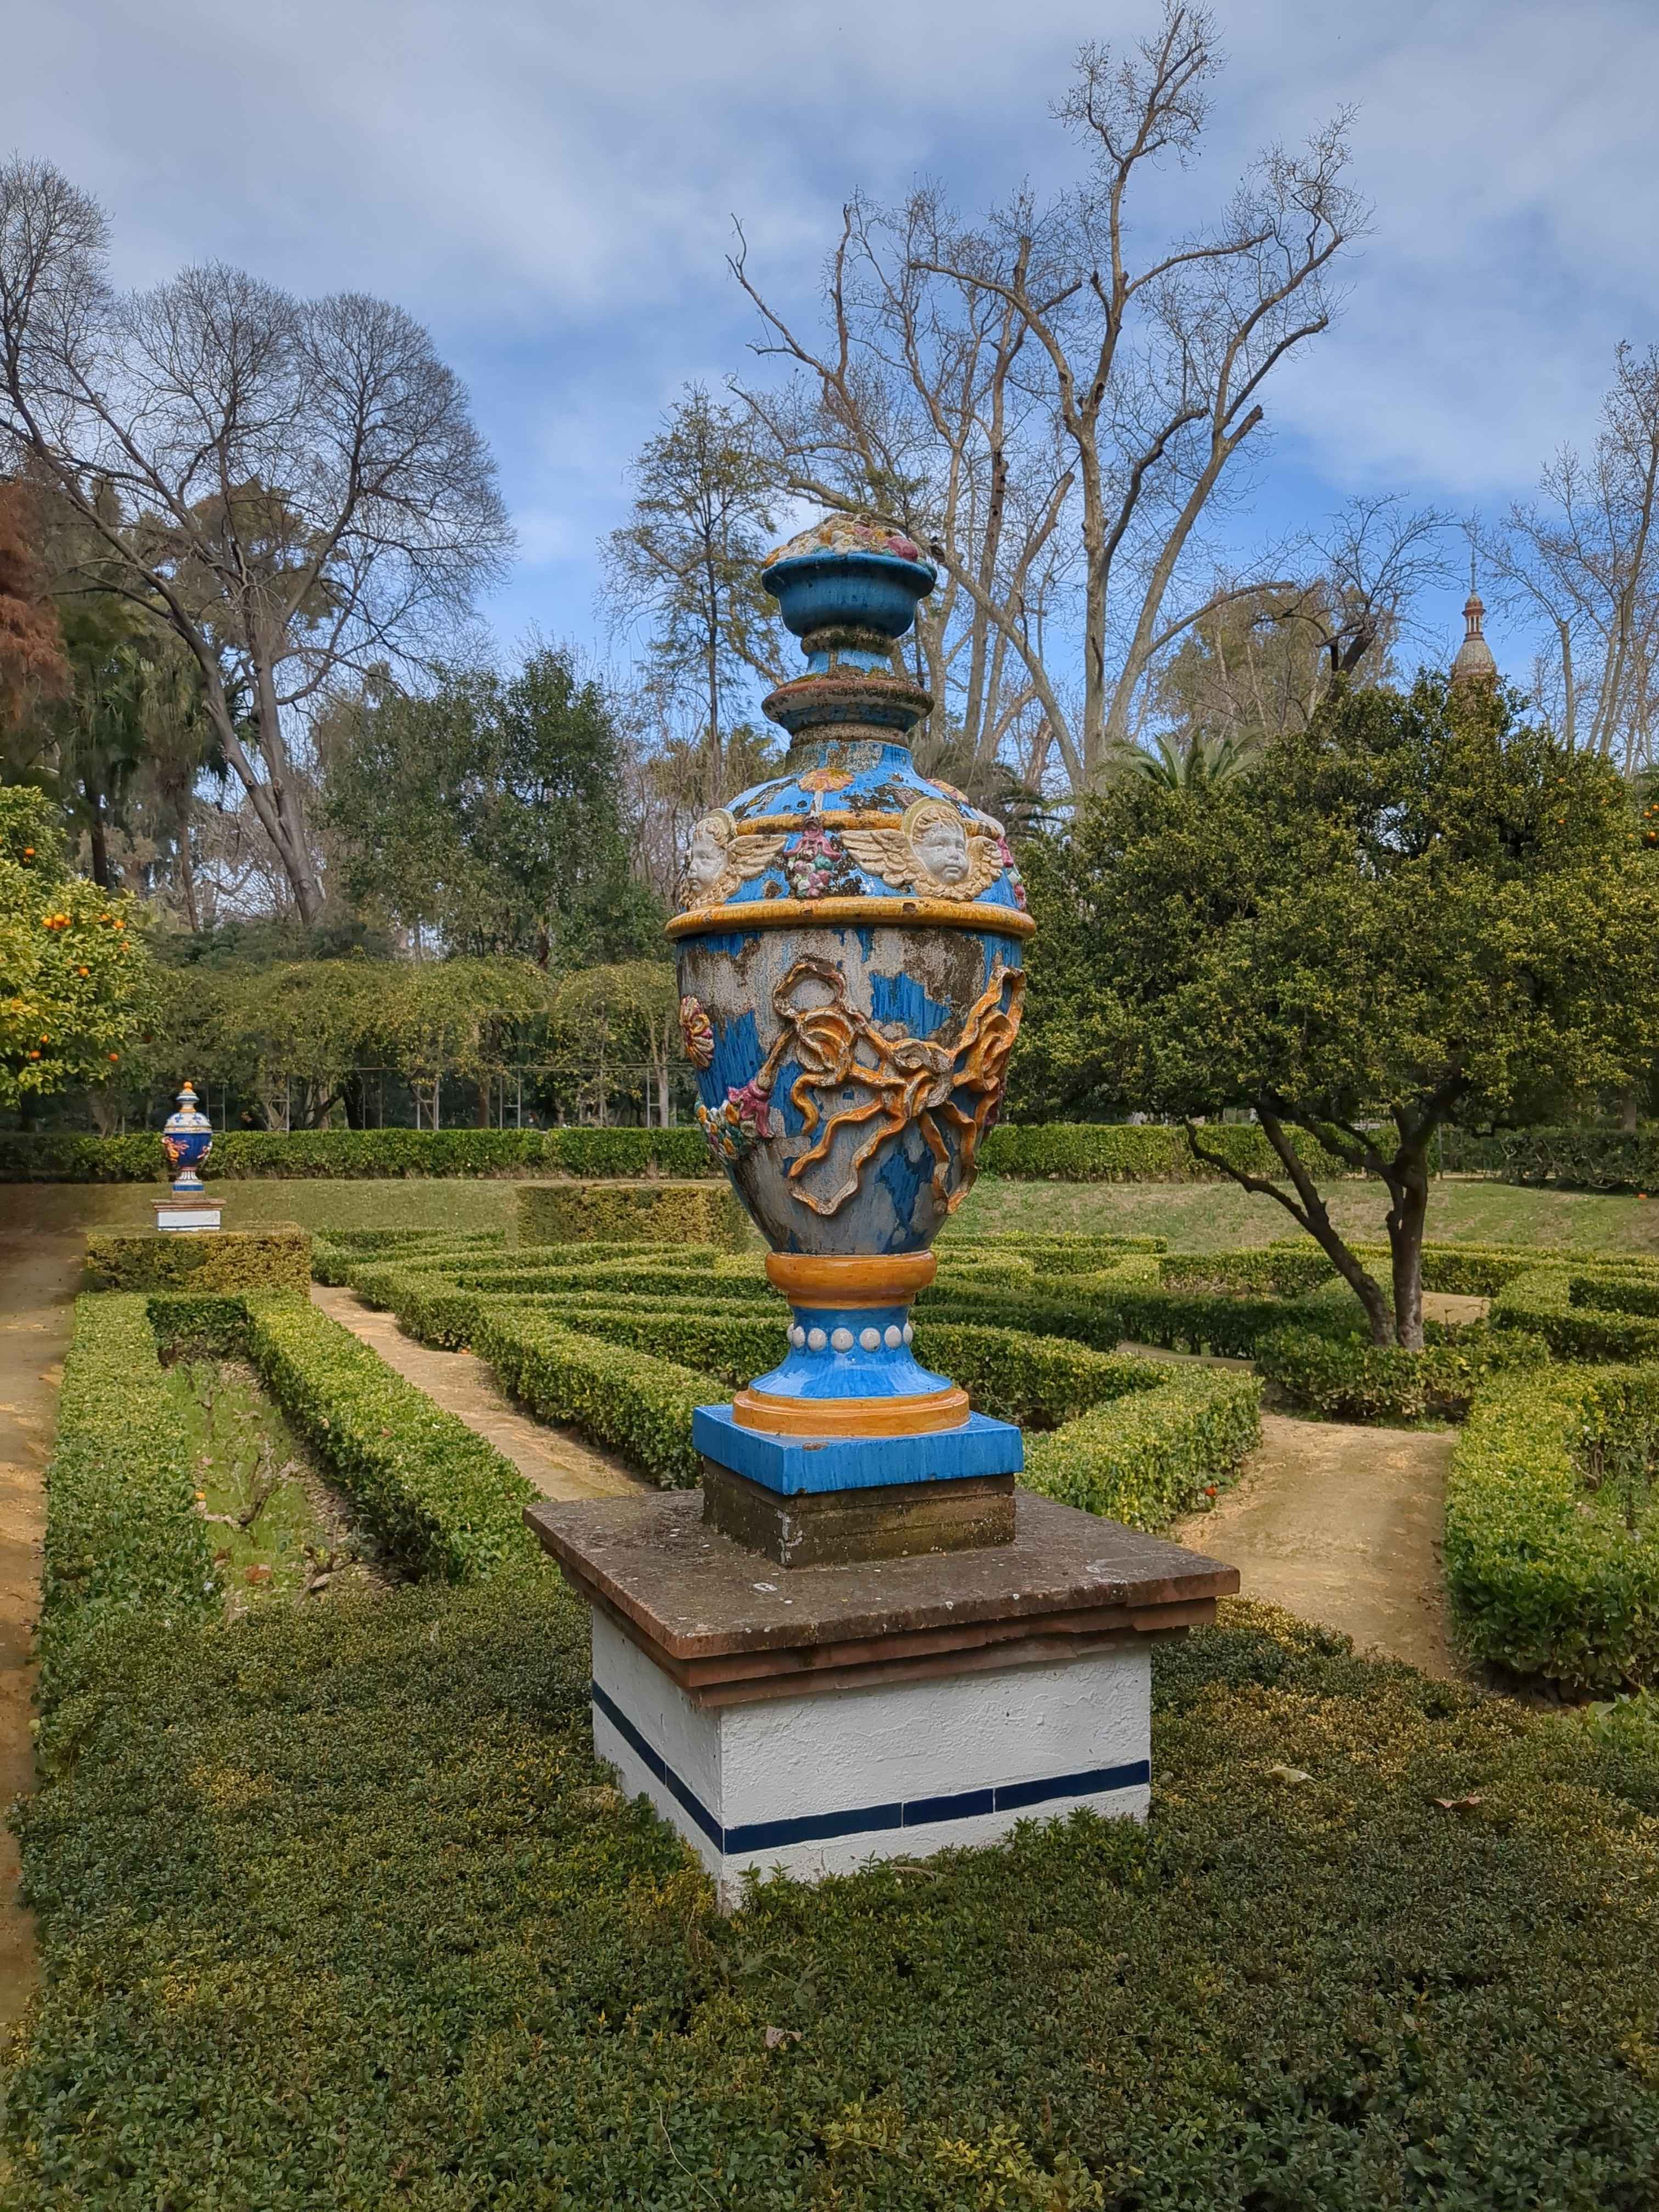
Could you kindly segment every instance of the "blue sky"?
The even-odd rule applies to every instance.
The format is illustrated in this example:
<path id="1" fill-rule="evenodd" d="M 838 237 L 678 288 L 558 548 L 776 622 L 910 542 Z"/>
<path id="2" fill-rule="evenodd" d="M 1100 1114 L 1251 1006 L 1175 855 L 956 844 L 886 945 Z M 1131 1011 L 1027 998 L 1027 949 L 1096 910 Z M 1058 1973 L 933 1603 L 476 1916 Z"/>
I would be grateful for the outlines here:
<path id="1" fill-rule="evenodd" d="M 303 292 L 356 288 L 391 296 L 420 316 L 469 384 L 520 534 L 520 561 L 489 614 L 507 643 L 532 628 L 604 652 L 594 599 L 596 541 L 625 511 L 628 460 L 685 380 L 716 383 L 742 360 L 752 319 L 724 267 L 733 214 L 743 218 L 757 273 L 784 302 L 804 308 L 848 192 L 894 197 L 926 173 L 973 210 L 1028 176 L 1041 187 L 1073 173 L 1069 143 L 1047 116 L 1081 39 L 1133 36 L 1153 21 L 1152 0 L 894 6 L 893 1 L 633 0 L 626 8 L 498 0 L 269 0 L 257 11 L 210 0 L 65 0 L 26 11 L 13 0 L 0 104 L 0 145 L 53 160 L 110 210 L 118 279 L 143 284 L 193 260 L 222 257 Z M 1462 511 L 1524 495 L 1553 447 L 1590 433 L 1616 340 L 1659 337 L 1651 88 L 1659 79 L 1659 7 L 1624 0 L 1222 0 L 1217 9 L 1230 58 L 1202 166 L 1164 188 L 1198 211 L 1218 202 L 1253 149 L 1357 103 L 1355 179 L 1376 206 L 1376 231 L 1351 265 L 1343 322 L 1280 380 L 1269 406 L 1274 442 L 1235 532 L 1247 542 L 1325 515 L 1352 491 L 1396 490 Z M 1454 642 L 1459 592 L 1447 593 L 1443 627 Z"/>

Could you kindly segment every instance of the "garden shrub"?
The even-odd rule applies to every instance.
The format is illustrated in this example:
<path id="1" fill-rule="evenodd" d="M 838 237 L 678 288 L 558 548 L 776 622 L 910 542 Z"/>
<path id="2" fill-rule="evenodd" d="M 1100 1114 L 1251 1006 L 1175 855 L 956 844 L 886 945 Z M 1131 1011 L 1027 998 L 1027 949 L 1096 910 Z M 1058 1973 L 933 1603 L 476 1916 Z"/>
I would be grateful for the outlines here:
<path id="1" fill-rule="evenodd" d="M 1651 1125 L 1632 1131 L 1607 1127 L 1541 1127 L 1504 1133 L 1501 1139 L 1501 1172 L 1506 1181 L 1522 1185 L 1553 1184 L 1592 1191 L 1659 1190 L 1659 1128 Z"/>
<path id="2" fill-rule="evenodd" d="M 1329 1279 L 1335 1272 L 1328 1256 L 1308 1239 L 1300 1243 L 1242 1249 L 1212 1254 L 1166 1254 L 1160 1258 L 1158 1280 L 1168 1289 L 1218 1295 L 1265 1294 L 1279 1297 L 1297 1297 Z"/>
<path id="3" fill-rule="evenodd" d="M 1245 1456 L 1260 1443 L 1261 1383 L 1255 1376 L 1203 1368 L 1180 1368 L 1125 1360 L 1118 1364 L 1148 1370 L 1128 1389 L 1052 1431 L 1028 1436 L 1024 1485 L 1066 1503 L 1146 1529 L 1158 1529 L 1234 1479 Z"/>
<path id="4" fill-rule="evenodd" d="M 1479 1395 L 1454 1450 L 1447 1488 L 1444 1559 L 1455 1621 L 1472 1656 L 1525 1675 L 1542 1676 L 1572 1692 L 1602 1691 L 1654 1679 L 1659 1668 L 1659 1508 L 1653 1473 L 1659 1456 L 1659 1367 L 1563 1367 L 1497 1381 Z"/>
<path id="5" fill-rule="evenodd" d="M 1031 1127 L 997 1126 L 982 1144 L 979 1155 L 981 1172 L 1010 1177 L 1087 1182 L 1157 1181 L 1186 1182 L 1222 1180 L 1221 1171 L 1195 1159 L 1182 1127 L 1154 1124 L 1074 1125 L 1049 1124 Z M 1203 1127 L 1200 1141 L 1236 1166 L 1255 1174 L 1283 1174 L 1282 1164 L 1260 1128 L 1252 1124 L 1212 1124 Z M 1322 1182 L 1348 1174 L 1347 1168 L 1304 1133 L 1295 1139 L 1297 1152 Z"/>
<path id="6" fill-rule="evenodd" d="M 609 1243 L 710 1245 L 734 1252 L 749 1240 L 749 1218 L 731 1185 L 722 1177 L 718 1184 L 677 1182 L 537 1184 L 517 1193 L 517 1234 L 520 1246 Z"/>
<path id="7" fill-rule="evenodd" d="M 563 1174 L 583 1178 L 667 1177 L 726 1180 L 711 1163 L 700 1130 L 629 1128 L 483 1129 L 461 1127 L 436 1131 L 399 1128 L 298 1132 L 232 1131 L 217 1134 L 204 1173 L 209 1179 L 507 1176 Z M 1220 1175 L 1193 1160 L 1182 1130 L 1162 1126 L 1051 1124 L 1030 1128 L 999 1126 L 980 1148 L 981 1170 L 1005 1176 L 1074 1181 L 1207 1181 Z M 158 1132 L 112 1139 L 70 1133 L 22 1133 L 0 1132 L 0 1181 L 161 1181 L 166 1172 Z M 1249 1170 L 1275 1172 L 1278 1160 L 1258 1128 L 1231 1124 L 1206 1127 L 1203 1141 Z M 1347 1171 L 1310 1139 L 1298 1138 L 1299 1149 L 1322 1181 Z"/>
<path id="8" fill-rule="evenodd" d="M 249 1299 L 246 1349 L 262 1381 L 286 1416 L 320 1454 L 364 1520 L 395 1559 L 416 1575 L 459 1583 L 540 1555 L 522 1520 L 523 1507 L 538 1494 L 526 1477 L 488 1443 L 315 1306 L 269 1299 Z"/>
<path id="9" fill-rule="evenodd" d="M 1053 1336 L 1065 1336 L 1109 1352 L 1124 1340 L 1249 1359 L 1262 1335 L 1304 1317 L 1300 1303 L 1279 1299 L 1170 1290 L 1125 1279 L 1133 1259 L 1121 1270 L 1067 1277 L 1059 1285 L 1025 1294 L 951 1284 L 937 1285 L 921 1292 L 916 1304 L 917 1319 L 977 1322 Z M 1309 1311 L 1304 1324 L 1339 1335 L 1351 1333 L 1352 1319 L 1339 1309 Z"/>
<path id="10" fill-rule="evenodd" d="M 1543 1338 L 1557 1358 L 1581 1361 L 1638 1361 L 1659 1358 L 1659 1319 L 1574 1299 L 1573 1285 L 1590 1279 L 1581 1265 L 1577 1268 L 1562 1264 L 1540 1267 L 1516 1277 L 1492 1299 L 1490 1318 L 1496 1328 L 1518 1329 Z M 1640 1279 L 1599 1270 L 1596 1279 L 1609 1297 L 1625 1282 L 1634 1284 Z"/>
<path id="11" fill-rule="evenodd" d="M 148 1231 L 140 1233 L 92 1232 L 86 1238 L 86 1271 L 88 1288 L 94 1291 L 148 1291 L 188 1288 L 204 1292 L 248 1290 L 307 1296 L 312 1278 L 312 1240 L 308 1232 L 293 1224 L 279 1224 L 259 1229 L 197 1234 Z"/>
<path id="12" fill-rule="evenodd" d="M 235 1131 L 216 1133 L 211 1154 L 203 1170 L 205 1179 L 442 1177 L 562 1173 L 584 1176 L 715 1176 L 700 1129 L 553 1129 L 544 1130 L 458 1128 L 435 1131 L 398 1128 L 299 1132 Z M 167 1171 L 158 1131 L 109 1138 L 72 1133 L 0 1133 L 0 1181 L 143 1182 L 163 1180 Z"/>
<path id="13" fill-rule="evenodd" d="M 691 1445 L 691 1410 L 726 1395 L 715 1377 L 670 1360 L 574 1332 L 542 1312 L 492 1300 L 480 1309 L 471 1347 L 491 1365 L 507 1389 L 544 1422 L 574 1425 L 591 1440 L 617 1451 L 661 1487 L 694 1487 L 701 1475 L 701 1456 Z"/>
<path id="14" fill-rule="evenodd" d="M 82 1678 L 100 1633 L 112 1620 L 143 1613 L 175 1628 L 215 1610 L 221 1601 L 205 1526 L 196 1510 L 187 1441 L 161 1364 L 143 1297 L 106 1294 L 76 1300 L 74 1333 L 64 1362 L 55 1444 L 46 1478 L 48 1504 L 40 1641 L 42 1699 L 54 1706 L 67 1697 Z"/>
<path id="15" fill-rule="evenodd" d="M 315 1607 L 137 1644 L 89 1706 L 80 1765 L 23 1808 L 25 1882 L 40 1918 L 46 1980 L 13 2058 L 5 2123 L 12 2201 L 35 2212 L 211 2204 L 216 2212 L 313 2212 L 318 2206 L 553 2208 L 864 2205 L 872 2212 L 1148 2212 L 1151 2207 L 1260 2212 L 1647 2212 L 1659 2193 L 1659 2080 L 1650 2059 L 1659 1909 L 1652 1831 L 1620 1789 L 1629 1774 L 1586 1727 L 1356 1658 L 1343 1639 L 1253 1607 L 1153 1652 L 1153 1819 L 1145 1826 L 1081 1820 L 1023 1829 L 1006 1846 L 882 1866 L 812 1888 L 773 1882 L 728 1921 L 668 1827 L 610 1788 L 588 1739 L 586 1617 L 551 1576 Z"/>
<path id="16" fill-rule="evenodd" d="M 1324 1419 L 1359 1422 L 1462 1418 L 1478 1389 L 1492 1376 L 1518 1368 L 1536 1368 L 1550 1357 L 1542 1339 L 1517 1332 L 1497 1332 L 1479 1324 L 1448 1333 L 1419 1353 L 1376 1346 L 1359 1335 L 1342 1340 L 1292 1325 L 1269 1333 L 1258 1341 L 1255 1359 L 1260 1374 L 1294 1404 Z"/>

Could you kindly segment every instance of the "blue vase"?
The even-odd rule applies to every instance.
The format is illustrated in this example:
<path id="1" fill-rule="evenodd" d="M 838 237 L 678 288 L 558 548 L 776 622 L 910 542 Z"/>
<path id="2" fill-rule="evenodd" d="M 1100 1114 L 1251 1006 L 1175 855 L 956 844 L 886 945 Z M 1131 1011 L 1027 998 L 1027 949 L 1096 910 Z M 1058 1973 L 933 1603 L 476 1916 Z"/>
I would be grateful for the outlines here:
<path id="1" fill-rule="evenodd" d="M 1024 947 L 1034 927 L 1003 829 L 953 787 L 918 774 L 907 736 L 933 706 L 927 693 L 893 672 L 890 650 L 936 579 L 917 548 L 889 526 L 835 518 L 781 549 L 761 577 L 807 655 L 807 672 L 770 695 L 764 710 L 791 738 L 782 771 L 696 823 L 686 860 L 682 910 L 668 927 L 678 949 L 683 1035 L 697 1076 L 704 1136 L 772 1249 L 768 1273 L 792 1304 L 789 1358 L 737 1396 L 732 1419 L 777 1435 L 898 1436 L 959 1429 L 969 1420 L 966 1394 L 920 1367 L 911 1352 L 910 1301 L 933 1275 L 932 1241 L 972 1185 L 983 1139 L 997 1115 L 1021 1012 Z"/>
<path id="2" fill-rule="evenodd" d="M 213 1133 L 210 1121 L 199 1109 L 199 1102 L 189 1080 L 177 1095 L 177 1110 L 165 1121 L 161 1139 L 164 1153 L 173 1175 L 173 1192 L 175 1198 L 190 1199 L 202 1194 L 205 1188 L 198 1171 L 212 1149 Z"/>

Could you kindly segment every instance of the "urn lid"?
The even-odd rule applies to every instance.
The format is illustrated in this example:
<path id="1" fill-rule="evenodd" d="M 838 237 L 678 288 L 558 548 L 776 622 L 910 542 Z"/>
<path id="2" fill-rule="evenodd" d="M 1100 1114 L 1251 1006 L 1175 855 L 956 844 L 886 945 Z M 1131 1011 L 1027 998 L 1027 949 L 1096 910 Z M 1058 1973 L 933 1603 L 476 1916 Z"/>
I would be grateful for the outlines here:
<path id="1" fill-rule="evenodd" d="M 177 1112 L 172 1120 L 187 1120 L 192 1117 L 201 1118 L 199 1112 L 199 1100 L 191 1084 L 187 1079 L 176 1096 Z"/>
<path id="2" fill-rule="evenodd" d="M 826 670 L 833 658 L 870 670 L 888 665 L 887 645 L 910 629 L 917 601 L 932 592 L 938 574 L 912 539 L 896 526 L 875 517 L 832 515 L 798 534 L 768 556 L 761 574 L 763 587 L 777 600 L 784 624 L 802 641 L 813 672 Z"/>

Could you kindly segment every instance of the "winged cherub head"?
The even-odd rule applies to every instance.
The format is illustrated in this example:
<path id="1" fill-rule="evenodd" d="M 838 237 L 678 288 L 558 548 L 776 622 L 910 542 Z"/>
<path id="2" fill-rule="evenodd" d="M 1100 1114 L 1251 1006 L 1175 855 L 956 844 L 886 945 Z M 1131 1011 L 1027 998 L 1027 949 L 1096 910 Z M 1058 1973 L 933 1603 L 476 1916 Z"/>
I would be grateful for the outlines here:
<path id="1" fill-rule="evenodd" d="M 728 848 L 735 833 L 735 820 L 728 810 L 720 809 L 699 819 L 691 832 L 684 869 L 688 901 L 695 904 L 710 895 L 726 871 Z"/>
<path id="2" fill-rule="evenodd" d="M 966 830 L 958 811 L 946 802 L 929 799 L 915 802 L 906 811 L 903 826 L 920 872 L 951 886 L 961 883 L 969 872 L 970 859 Z"/>

